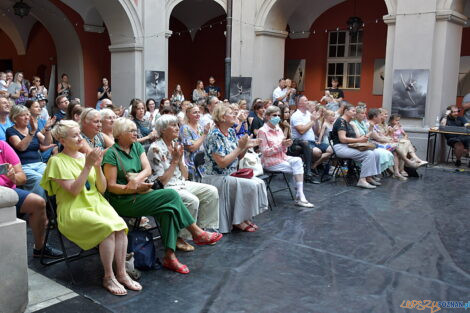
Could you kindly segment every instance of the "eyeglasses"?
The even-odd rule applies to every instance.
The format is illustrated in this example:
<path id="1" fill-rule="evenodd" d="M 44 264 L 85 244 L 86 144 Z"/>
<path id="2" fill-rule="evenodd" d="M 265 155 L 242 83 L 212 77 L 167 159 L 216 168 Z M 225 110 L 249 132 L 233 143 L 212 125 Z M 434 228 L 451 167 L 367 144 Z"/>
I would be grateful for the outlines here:
<path id="1" fill-rule="evenodd" d="M 136 135 L 138 131 L 136 130 L 138 129 L 130 129 L 132 130 L 128 130 L 128 132 L 134 134 L 135 133 Z"/>
<path id="2" fill-rule="evenodd" d="M 276 117 L 280 117 L 280 114 L 272 114 L 272 116 Z"/>
<path id="3" fill-rule="evenodd" d="M 455 111 L 451 111 L 451 113 L 459 113 L 461 111 L 459 110 L 453 110 Z"/>

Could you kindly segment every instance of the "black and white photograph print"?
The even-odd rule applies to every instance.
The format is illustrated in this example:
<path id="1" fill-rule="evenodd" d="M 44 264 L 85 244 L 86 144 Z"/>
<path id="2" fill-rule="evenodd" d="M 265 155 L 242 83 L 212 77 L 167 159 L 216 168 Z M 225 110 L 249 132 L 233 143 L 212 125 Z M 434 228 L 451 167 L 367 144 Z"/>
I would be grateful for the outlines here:
<path id="1" fill-rule="evenodd" d="M 397 113 L 406 118 L 424 118 L 429 76 L 429 70 L 421 69 L 415 69 L 413 70 L 396 70 L 395 69 L 393 79 L 392 113 Z"/>
<path id="2" fill-rule="evenodd" d="M 468 93 L 470 93 L 470 56 L 461 56 L 460 59 L 459 73 L 458 80 L 458 85 L 457 96 L 463 97 L 464 96 Z"/>
<path id="3" fill-rule="evenodd" d="M 145 71 L 145 76 L 146 88 L 145 92 L 146 98 L 145 100 L 152 98 L 154 99 L 156 103 L 159 103 L 161 99 L 165 98 L 166 86 L 165 75 L 165 71 Z"/>
<path id="4" fill-rule="evenodd" d="M 289 59 L 291 60 L 287 60 L 286 77 L 286 78 L 290 78 L 292 81 L 297 83 L 297 90 L 300 91 L 304 91 L 305 72 L 306 60 L 304 59 Z"/>
<path id="5" fill-rule="evenodd" d="M 250 77 L 231 77 L 230 90 L 230 99 L 229 99 L 231 103 L 236 103 L 241 100 L 246 100 L 248 104 L 250 104 L 252 95 L 251 94 L 251 90 L 252 78 Z"/>

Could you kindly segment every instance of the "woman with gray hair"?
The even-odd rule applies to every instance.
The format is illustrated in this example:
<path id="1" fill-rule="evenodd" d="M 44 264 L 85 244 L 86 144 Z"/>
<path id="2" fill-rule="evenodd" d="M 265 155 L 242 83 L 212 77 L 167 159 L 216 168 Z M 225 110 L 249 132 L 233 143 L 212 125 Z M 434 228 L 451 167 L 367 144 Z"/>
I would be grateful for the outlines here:
<path id="1" fill-rule="evenodd" d="M 152 174 L 150 165 L 143 147 L 137 140 L 137 127 L 134 122 L 124 118 L 120 118 L 115 121 L 113 132 L 116 143 L 108 149 L 103 160 L 104 171 L 107 181 L 107 189 L 105 196 L 117 212 L 122 216 L 130 217 L 153 216 L 159 222 L 165 254 L 162 266 L 182 274 L 188 274 L 189 270 L 187 266 L 180 263 L 175 254 L 177 238 L 180 231 L 185 228 L 191 233 L 194 243 L 200 245 L 214 244 L 222 238 L 222 234 L 206 232 L 199 227 L 175 190 L 169 189 L 152 190 L 152 183 L 146 183 L 147 178 Z M 180 148 L 177 153 L 182 153 Z"/>
<path id="2" fill-rule="evenodd" d="M 188 181 L 188 168 L 185 164 L 182 145 L 176 142 L 179 134 L 178 118 L 172 115 L 162 115 L 156 122 L 155 126 L 159 137 L 150 147 L 147 156 L 152 170 L 152 174 L 148 180 L 153 183 L 160 181 L 164 187 L 176 190 L 181 197 L 185 205 L 195 220 L 197 225 L 203 229 L 219 229 L 219 198 L 217 188 L 210 185 Z M 193 251 L 194 247 L 187 243 L 185 240 L 192 239 L 191 234 L 185 229 L 181 229 L 176 245 L 176 248 L 183 251 Z"/>
<path id="3" fill-rule="evenodd" d="M 101 133 L 103 137 L 106 147 L 110 147 L 111 146 L 115 143 L 113 133 L 113 128 L 114 122 L 117 117 L 113 110 L 112 110 L 108 108 L 105 108 L 100 110 L 101 117 L 102 131 Z"/>
<path id="4" fill-rule="evenodd" d="M 40 132 L 28 109 L 22 105 L 14 105 L 10 112 L 10 119 L 15 125 L 6 130 L 6 137 L 7 141 L 13 148 L 19 157 L 27 179 L 23 189 L 35 193 L 46 199 L 46 195 L 43 188 L 39 184 L 45 170 L 46 166 L 43 162 L 40 150 L 40 145 L 49 146 L 52 142 L 52 138 L 50 130 L 50 121 Z"/>
<path id="5" fill-rule="evenodd" d="M 101 120 L 101 116 L 100 112 L 95 109 L 91 108 L 85 108 L 81 114 L 80 119 L 81 133 L 87 144 L 88 145 L 84 145 L 81 151 L 85 153 L 95 148 L 99 148 L 103 150 L 107 148 L 104 138 L 101 132 L 101 126 L 102 128 Z"/>
<path id="6" fill-rule="evenodd" d="M 268 209 L 268 205 L 266 187 L 264 181 L 256 177 L 250 179 L 231 176 L 231 174 L 237 171 L 238 164 L 238 160 L 242 158 L 248 149 L 257 146 L 260 140 L 254 139 L 246 135 L 237 140 L 235 131 L 232 127 L 237 121 L 236 116 L 228 104 L 218 103 L 214 110 L 212 116 L 216 126 L 210 131 L 207 138 L 204 142 L 205 158 L 203 182 L 217 187 L 219 194 L 219 231 L 222 233 L 227 233 L 231 231 L 232 227 L 238 228 L 244 231 L 253 232 L 259 228 L 250 219 Z"/>
<path id="7" fill-rule="evenodd" d="M 294 181 L 296 188 L 296 198 L 295 202 L 297 206 L 306 207 L 310 208 L 315 206 L 306 199 L 303 190 L 303 186 L 304 172 L 302 159 L 298 157 L 287 156 L 287 149 L 292 145 L 293 141 L 285 137 L 283 132 L 278 125 L 280 122 L 280 108 L 276 106 L 269 106 L 265 112 L 265 123 L 258 131 L 258 138 L 260 141 L 261 161 L 264 169 L 271 171 L 275 171 L 293 174 Z"/>

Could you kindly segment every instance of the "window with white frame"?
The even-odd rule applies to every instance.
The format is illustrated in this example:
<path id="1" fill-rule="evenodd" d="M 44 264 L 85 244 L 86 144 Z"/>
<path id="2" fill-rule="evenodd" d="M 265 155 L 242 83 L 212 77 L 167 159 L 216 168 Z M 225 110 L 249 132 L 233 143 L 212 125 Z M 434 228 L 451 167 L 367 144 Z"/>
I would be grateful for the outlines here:
<path id="1" fill-rule="evenodd" d="M 326 87 L 331 86 L 331 81 L 333 77 L 337 77 L 339 81 L 339 85 L 343 88 L 350 89 L 359 89 L 360 85 L 362 54 L 363 43 L 362 45 L 363 31 L 361 30 L 352 35 L 349 31 L 333 31 L 329 32 L 328 43 L 327 72 Z"/>

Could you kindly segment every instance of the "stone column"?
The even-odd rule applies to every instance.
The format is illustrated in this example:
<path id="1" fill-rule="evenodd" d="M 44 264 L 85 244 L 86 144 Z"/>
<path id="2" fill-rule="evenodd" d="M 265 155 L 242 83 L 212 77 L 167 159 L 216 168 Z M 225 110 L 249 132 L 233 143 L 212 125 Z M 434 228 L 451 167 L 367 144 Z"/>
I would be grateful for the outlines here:
<path id="1" fill-rule="evenodd" d="M 456 99 L 462 30 L 462 26 L 466 20 L 465 16 L 455 11 L 437 9 L 435 1 L 418 0 L 414 1 L 398 0 L 397 12 L 383 18 L 388 25 L 385 78 L 384 87 L 383 107 L 390 110 L 392 105 L 393 83 L 393 75 L 395 70 L 408 69 L 422 69 L 429 70 L 429 78 L 424 119 L 402 119 L 402 123 L 410 134 L 411 139 L 418 149 L 418 155 L 423 158 L 425 157 L 427 142 L 427 129 L 434 126 L 437 116 L 441 116 L 447 106 L 455 103 Z"/>
<path id="2" fill-rule="evenodd" d="M 18 196 L 12 189 L 4 187 L 0 187 L 0 274 L 1 278 L 0 289 L 0 313 L 13 313 L 24 312 L 27 306 L 28 300 L 28 283 L 26 239 L 26 223 L 22 220 L 16 219 L 16 210 L 15 205 L 18 200 Z"/>
<path id="3" fill-rule="evenodd" d="M 143 99 L 144 93 L 144 80 L 142 68 L 143 60 L 143 46 L 135 43 L 130 43 L 128 44 L 123 44 L 111 45 L 109 49 L 111 53 L 111 79 L 114 86 L 119 86 L 119 88 L 113 88 L 113 104 L 127 108 L 131 98 L 139 98 Z"/>
<path id="4" fill-rule="evenodd" d="M 253 78 L 254 83 L 252 88 L 252 92 L 254 96 L 265 98 L 271 98 L 273 90 L 277 87 L 278 81 L 284 74 L 285 41 L 287 37 L 288 33 L 284 31 L 266 30 L 258 28 L 255 32 L 256 36 L 255 49 L 254 53 L 255 57 L 254 60 L 255 64 Z"/>

